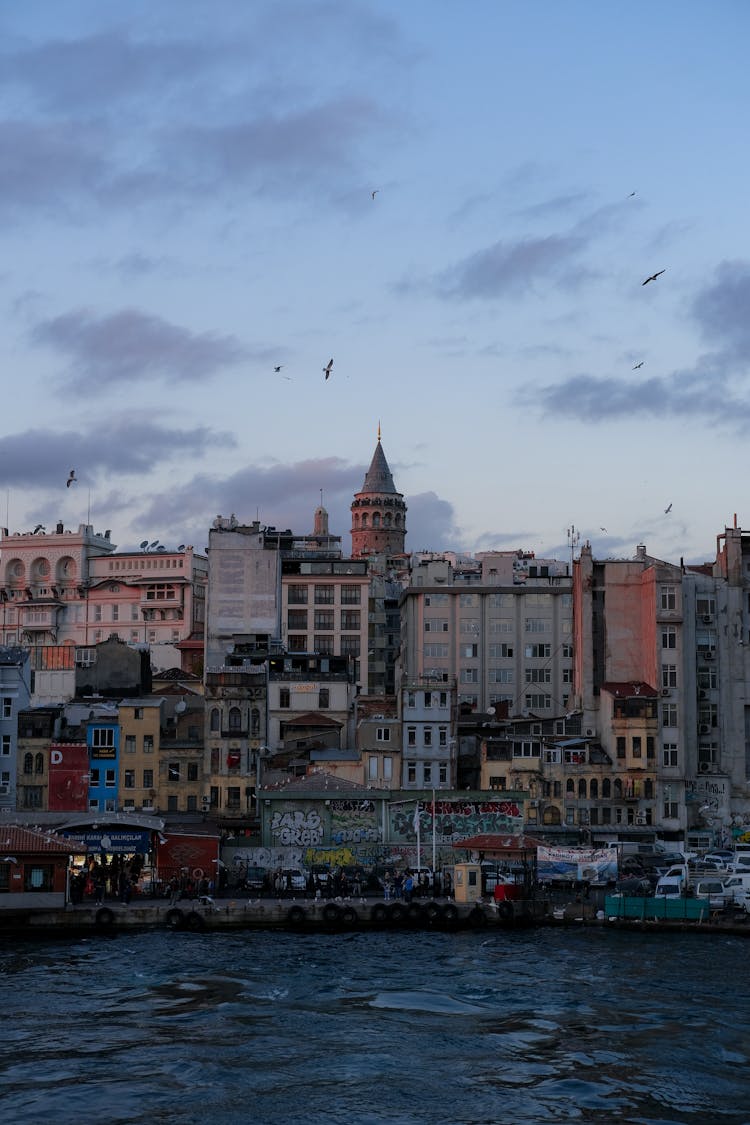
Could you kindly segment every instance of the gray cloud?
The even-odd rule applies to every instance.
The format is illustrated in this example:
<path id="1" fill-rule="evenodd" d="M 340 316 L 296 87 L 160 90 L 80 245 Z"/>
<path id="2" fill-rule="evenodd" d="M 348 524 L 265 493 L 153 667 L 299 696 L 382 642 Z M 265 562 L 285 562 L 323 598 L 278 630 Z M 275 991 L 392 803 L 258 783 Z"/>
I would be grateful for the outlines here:
<path id="1" fill-rule="evenodd" d="M 223 369 L 250 357 L 251 353 L 233 337 L 209 333 L 198 334 L 153 315 L 130 309 L 99 317 L 87 310 L 77 310 L 37 324 L 30 335 L 35 343 L 51 347 L 70 360 L 69 378 L 76 388 L 102 392 L 120 383 L 154 376 L 165 379 L 195 380 L 214 375 Z M 268 358 L 271 352 L 257 351 L 256 358 Z"/>
<path id="2" fill-rule="evenodd" d="M 158 465 L 180 456 L 198 457 L 220 442 L 225 446 L 234 446 L 234 437 L 201 427 L 185 430 L 172 429 L 154 424 L 145 417 L 109 418 L 99 426 L 89 426 L 85 431 L 34 429 L 0 438 L 0 487 L 40 488 L 59 491 L 60 496 L 66 496 L 66 481 L 71 466 L 76 469 L 81 489 L 93 486 L 104 476 L 115 474 L 146 473 Z M 67 495 L 75 495 L 75 485 Z"/>
<path id="3" fill-rule="evenodd" d="M 61 109 L 82 109 L 88 116 L 94 98 L 98 109 L 117 100 L 144 96 L 157 91 L 161 94 L 177 81 L 195 81 L 196 72 L 210 62 L 217 62 L 228 53 L 204 42 L 177 40 L 157 42 L 140 42 L 119 31 L 104 31 L 79 39 L 53 40 L 2 55 L 2 85 L 21 87 L 30 92 L 39 105 L 57 112 Z"/>
<path id="4" fill-rule="evenodd" d="M 529 237 L 513 241 L 499 241 L 488 247 L 469 256 L 444 272 L 437 285 L 444 296 L 467 299 L 478 298 L 491 298 L 507 295 L 521 295 L 539 281 L 560 282 L 568 273 L 577 256 L 586 246 L 585 238 L 574 235 L 549 235 L 542 237 Z"/>
<path id="5" fill-rule="evenodd" d="M 89 202 L 108 175 L 108 164 L 101 151 L 105 146 L 105 134 L 100 128 L 61 121 L 42 123 L 0 120 L 0 207 L 18 210 L 41 205 L 53 205 L 58 211 L 71 198 Z"/>
<path id="6" fill-rule="evenodd" d="M 406 546 L 408 551 L 462 549 L 462 534 L 455 522 L 455 512 L 452 504 L 441 498 L 433 491 L 407 496 L 407 533 Z"/>
<path id="7" fill-rule="evenodd" d="M 704 288 L 694 300 L 692 312 L 704 336 L 718 347 L 720 353 L 727 361 L 745 368 L 750 361 L 750 262 L 736 260 L 723 262 L 716 268 L 714 281 Z"/>

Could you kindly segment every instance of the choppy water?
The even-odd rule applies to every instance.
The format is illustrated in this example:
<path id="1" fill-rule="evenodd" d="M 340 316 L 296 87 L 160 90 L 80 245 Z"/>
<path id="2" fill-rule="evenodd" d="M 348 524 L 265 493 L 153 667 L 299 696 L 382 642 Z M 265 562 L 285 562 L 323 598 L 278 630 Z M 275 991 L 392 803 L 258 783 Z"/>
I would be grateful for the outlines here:
<path id="1" fill-rule="evenodd" d="M 51 943 L 0 945 L 1 1082 L 3 1119 L 16 1125 L 70 1125 L 142 1123 L 176 1125 L 303 1122 L 468 1125 L 569 1121 L 707 1125 L 746 1125 L 750 1121 L 749 940 L 715 935 L 641 935 L 588 930 L 549 929 L 514 933 L 370 933 L 343 935 L 156 933 Z"/>

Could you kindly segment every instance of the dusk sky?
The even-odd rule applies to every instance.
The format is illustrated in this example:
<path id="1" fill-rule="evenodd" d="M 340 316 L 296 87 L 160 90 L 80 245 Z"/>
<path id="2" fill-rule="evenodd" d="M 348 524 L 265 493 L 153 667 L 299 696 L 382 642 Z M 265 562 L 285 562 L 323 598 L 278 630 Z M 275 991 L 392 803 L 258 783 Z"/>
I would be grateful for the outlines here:
<path id="1" fill-rule="evenodd" d="M 373 455 L 380 423 L 384 453 L 408 506 L 407 549 L 521 549 L 564 559 L 571 524 L 599 557 L 633 555 L 638 544 L 669 562 L 710 560 L 725 525 L 750 526 L 747 462 L 750 411 L 749 82 L 750 5 L 744 0 L 632 0 L 627 4 L 549 0 L 268 0 L 35 1 L 0 5 L 0 218 L 0 343 L 4 391 L 0 414 L 0 524 L 14 531 L 90 522 L 125 550 L 145 539 L 204 548 L 217 513 L 309 534 L 322 491 L 332 530 L 350 550 L 350 505 Z M 72 467 L 80 483 L 65 488 Z"/>

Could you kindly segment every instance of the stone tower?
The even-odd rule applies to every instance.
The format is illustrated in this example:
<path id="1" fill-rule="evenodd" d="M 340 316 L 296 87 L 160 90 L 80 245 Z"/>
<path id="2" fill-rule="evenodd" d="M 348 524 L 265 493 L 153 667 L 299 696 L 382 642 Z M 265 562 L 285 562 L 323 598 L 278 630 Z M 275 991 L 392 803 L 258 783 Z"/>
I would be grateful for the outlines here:
<path id="1" fill-rule="evenodd" d="M 351 507 L 352 519 L 352 558 L 402 555 L 405 549 L 406 521 L 406 507 L 402 494 L 397 492 L 381 443 L 380 426 L 378 426 L 378 438 L 375 450 L 361 490 L 355 494 Z"/>

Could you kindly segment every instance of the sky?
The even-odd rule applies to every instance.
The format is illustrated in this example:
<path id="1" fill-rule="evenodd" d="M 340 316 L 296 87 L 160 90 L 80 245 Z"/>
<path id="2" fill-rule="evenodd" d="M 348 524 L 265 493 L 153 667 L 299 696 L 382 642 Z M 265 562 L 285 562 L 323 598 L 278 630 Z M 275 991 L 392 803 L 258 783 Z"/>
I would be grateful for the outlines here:
<path id="1" fill-rule="evenodd" d="M 747 235 L 750 5 L 744 0 L 632 0 L 627 4 L 549 0 L 128 0 L 35 0 L 34 5 L 0 4 L 0 348 L 4 393 L 0 407 L 0 523 L 12 532 L 90 522 L 126 551 L 145 540 L 204 549 L 217 514 L 310 534 L 321 497 L 345 551 L 350 550 L 350 502 L 362 485 L 381 427 L 383 450 L 407 506 L 407 550 L 524 550 L 559 559 L 588 539 L 597 557 L 630 557 L 639 543 L 667 562 L 710 560 L 725 526 L 750 526 L 745 469 L 750 400 L 750 248 Z"/>

